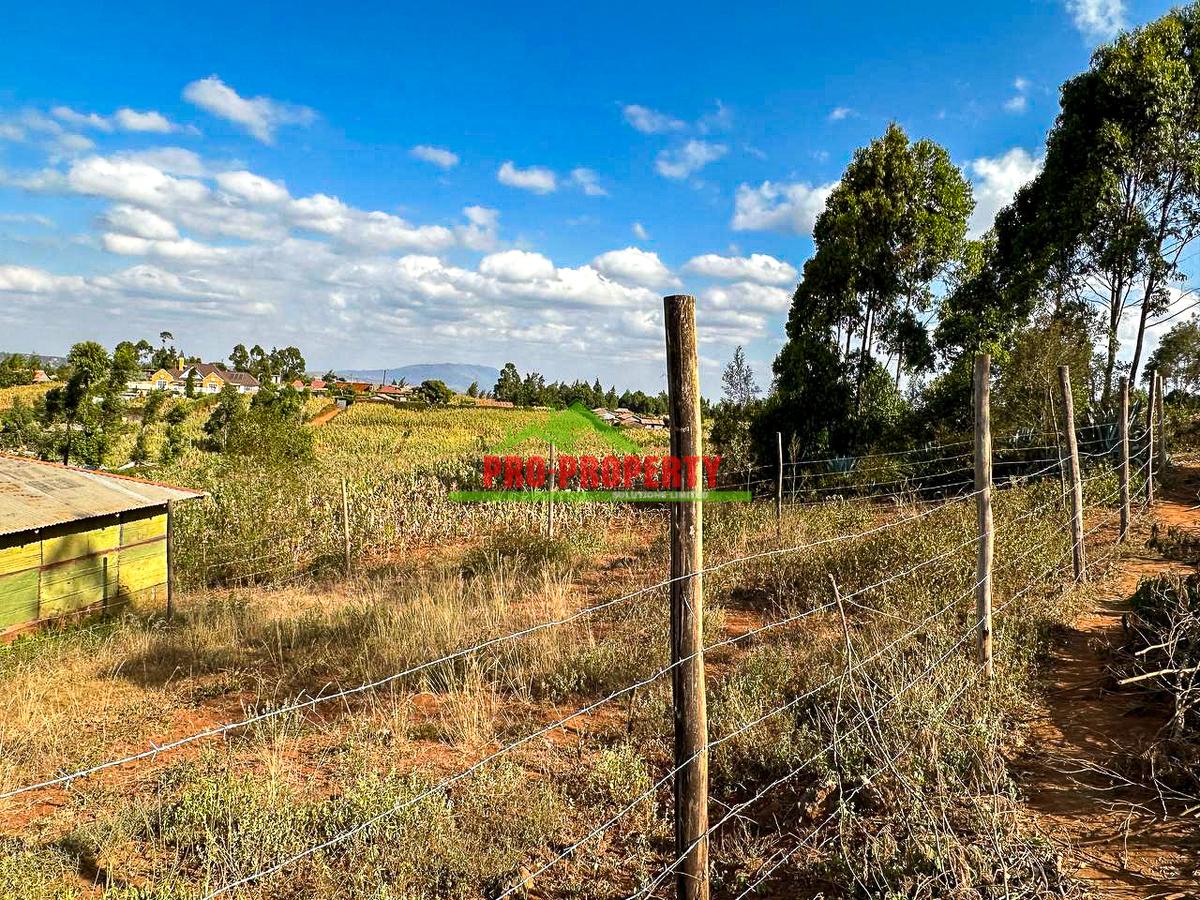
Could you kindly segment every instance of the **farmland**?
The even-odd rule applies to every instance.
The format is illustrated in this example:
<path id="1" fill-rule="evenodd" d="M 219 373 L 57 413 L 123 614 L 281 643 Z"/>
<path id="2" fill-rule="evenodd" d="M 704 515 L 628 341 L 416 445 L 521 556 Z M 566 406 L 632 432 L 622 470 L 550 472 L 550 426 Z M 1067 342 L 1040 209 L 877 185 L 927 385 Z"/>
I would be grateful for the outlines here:
<path id="1" fill-rule="evenodd" d="M 552 416 L 537 410 L 405 409 L 361 402 L 314 429 L 315 459 L 295 465 L 254 465 L 194 448 L 155 476 L 206 488 L 211 498 L 180 510 L 177 540 L 182 595 L 173 624 L 148 607 L 80 629 L 23 639 L 0 655 L 0 682 L 12 699 L 0 722 L 0 793 L 35 784 L 49 774 L 100 765 L 97 774 L 0 800 L 0 883 L 12 898 L 200 898 L 266 870 L 227 895 L 246 898 L 547 896 L 621 899 L 656 877 L 670 858 L 670 723 L 663 511 L 601 504 L 565 506 L 550 538 L 540 504 L 454 505 L 446 492 L 477 469 L 481 451 Z M 719 505 L 706 512 L 706 638 L 711 654 L 712 793 L 718 807 L 743 810 L 722 832 L 714 888 L 731 897 L 760 880 L 812 890 L 852 891 L 861 859 L 871 860 L 875 891 L 948 896 L 1018 858 L 1022 896 L 1075 896 L 1077 887 L 1010 798 L 1012 737 L 1040 701 L 1037 671 L 1059 629 L 1094 599 L 1094 589 L 1063 578 L 1070 555 L 1057 476 L 1012 479 L 996 497 L 996 654 L 1001 690 L 984 686 L 966 649 L 975 573 L 974 504 L 958 500 L 929 504 L 897 492 L 887 502 L 788 503 L 778 525 L 770 504 Z M 1098 463 L 1083 484 L 1098 580 L 1119 557 L 1110 543 L 1115 476 Z M 779 804 L 803 809 L 804 851 L 781 856 L 797 839 L 771 825 Z M 885 455 L 862 466 L 883 484 L 905 469 L 904 460 Z M 347 483 L 352 571 L 345 572 L 341 484 Z M 196 435 L 207 411 L 198 403 L 185 426 Z M 952 712 L 971 704 L 973 727 L 961 728 Z M 913 845 L 942 848 L 935 858 L 912 858 Z M 629 434 L 652 450 L 663 434 Z M 126 753 L 143 759 L 109 768 Z M 830 584 L 847 606 L 831 606 Z M 178 750 L 144 754 L 179 740 Z"/>

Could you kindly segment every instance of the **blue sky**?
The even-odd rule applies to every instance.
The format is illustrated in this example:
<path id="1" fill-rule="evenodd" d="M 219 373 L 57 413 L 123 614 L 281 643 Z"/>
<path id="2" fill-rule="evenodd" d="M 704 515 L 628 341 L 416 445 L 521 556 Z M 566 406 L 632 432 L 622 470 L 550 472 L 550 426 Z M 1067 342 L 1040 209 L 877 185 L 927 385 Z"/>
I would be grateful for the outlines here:
<path id="1" fill-rule="evenodd" d="M 1095 0 L 1038 0 L 978 6 L 880 3 L 852 9 L 836 4 L 523 4 L 204 4 L 28 4 L 7 11 L 0 91 L 0 349 L 56 353 L 87 337 L 108 343 L 171 331 L 187 352 L 223 358 L 234 343 L 299 344 L 314 369 L 452 361 L 537 368 L 551 378 L 594 377 L 656 391 L 662 387 L 661 294 L 684 291 L 698 295 L 705 389 L 717 391 L 720 367 L 741 342 L 766 382 L 797 271 L 812 250 L 807 231 L 853 151 L 896 120 L 915 136 L 941 141 L 976 185 L 978 231 L 1037 167 L 1062 80 L 1086 66 L 1092 48 L 1120 28 L 1156 18 L 1169 4 Z"/>

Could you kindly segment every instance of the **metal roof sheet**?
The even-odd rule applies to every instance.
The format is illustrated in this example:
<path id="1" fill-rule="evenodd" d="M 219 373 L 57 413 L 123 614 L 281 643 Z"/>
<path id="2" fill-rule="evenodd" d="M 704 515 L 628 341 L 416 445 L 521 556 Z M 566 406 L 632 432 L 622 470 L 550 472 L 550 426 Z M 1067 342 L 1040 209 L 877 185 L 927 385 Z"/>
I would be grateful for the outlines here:
<path id="1" fill-rule="evenodd" d="M 202 493 L 127 477 L 75 468 L 28 458 L 0 455 L 0 536 L 90 518 L 162 505 L 170 501 L 203 498 Z"/>

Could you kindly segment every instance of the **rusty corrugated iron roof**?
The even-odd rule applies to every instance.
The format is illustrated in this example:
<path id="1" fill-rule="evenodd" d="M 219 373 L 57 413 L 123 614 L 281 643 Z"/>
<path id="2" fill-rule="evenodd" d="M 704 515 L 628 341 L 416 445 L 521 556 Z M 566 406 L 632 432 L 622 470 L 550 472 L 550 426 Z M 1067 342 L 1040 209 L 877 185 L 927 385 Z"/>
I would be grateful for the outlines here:
<path id="1" fill-rule="evenodd" d="M 108 473 L 96 472 L 28 458 L 0 455 L 0 536 L 95 517 L 159 506 L 171 501 L 203 498 L 202 493 Z"/>

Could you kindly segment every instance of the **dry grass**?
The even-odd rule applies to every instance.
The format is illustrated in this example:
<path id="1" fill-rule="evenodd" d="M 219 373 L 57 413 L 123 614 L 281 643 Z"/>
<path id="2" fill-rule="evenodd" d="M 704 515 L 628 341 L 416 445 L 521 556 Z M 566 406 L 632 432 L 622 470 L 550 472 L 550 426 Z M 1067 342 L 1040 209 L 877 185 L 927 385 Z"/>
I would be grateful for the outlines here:
<path id="1" fill-rule="evenodd" d="M 429 786 L 576 709 L 653 672 L 666 663 L 666 592 L 660 589 L 609 609 L 302 714 L 279 715 L 251 729 L 57 789 L 0 802 L 0 897 L 183 898 L 245 875 L 396 807 L 396 812 L 347 841 L 242 890 L 242 898 L 491 897 L 646 792 L 604 835 L 536 880 L 535 892 L 546 897 L 623 897 L 663 865 L 669 854 L 668 792 L 650 790 L 668 768 L 670 723 L 667 678 L 531 742 L 442 791 Z M 741 890 L 778 849 L 806 842 L 771 882 L 791 892 L 883 896 L 957 896 L 984 889 L 1001 872 L 1013 897 L 1070 894 L 1049 852 L 1017 826 L 1004 761 L 1016 711 L 1028 703 L 1046 633 L 1072 616 L 1079 597 L 1063 591 L 1062 577 L 1033 578 L 1062 559 L 1067 541 L 1054 513 L 1003 526 L 1051 498 L 1048 489 L 1003 492 L 997 502 L 997 603 L 1026 588 L 1018 609 L 997 619 L 998 678 L 993 688 L 972 687 L 971 642 L 955 646 L 970 623 L 973 575 L 972 508 L 960 505 L 864 539 L 754 560 L 706 579 L 710 641 L 830 603 L 832 574 L 848 601 L 846 631 L 830 609 L 712 654 L 710 661 L 712 736 L 729 735 L 790 701 L 788 709 L 722 744 L 712 757 L 714 817 L 800 765 L 802 770 L 724 826 L 713 849 L 720 896 Z M 569 528 L 553 543 L 514 525 L 461 552 L 343 580 L 193 594 L 169 628 L 150 611 L 104 627 L 21 642 L 0 656 L 0 681 L 9 699 L 0 718 L 0 790 L 291 700 L 378 678 L 478 641 L 554 618 L 658 580 L 665 569 L 662 542 L 637 529 L 583 542 Z M 712 508 L 706 522 L 708 562 L 864 530 L 910 510 L 854 505 L 789 509 L 778 538 L 771 510 L 749 506 Z M 854 592 L 937 555 L 938 563 L 858 596 Z M 931 623 L 878 659 L 870 658 L 928 617 Z M 947 660 L 908 692 L 898 690 L 942 655 Z"/>

